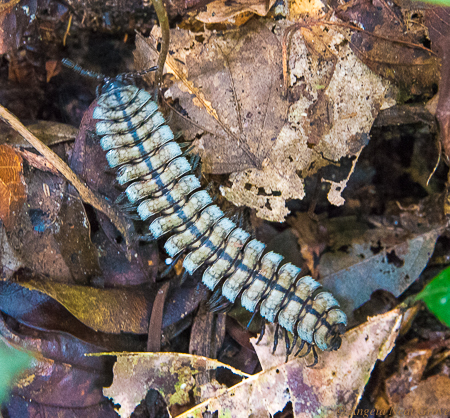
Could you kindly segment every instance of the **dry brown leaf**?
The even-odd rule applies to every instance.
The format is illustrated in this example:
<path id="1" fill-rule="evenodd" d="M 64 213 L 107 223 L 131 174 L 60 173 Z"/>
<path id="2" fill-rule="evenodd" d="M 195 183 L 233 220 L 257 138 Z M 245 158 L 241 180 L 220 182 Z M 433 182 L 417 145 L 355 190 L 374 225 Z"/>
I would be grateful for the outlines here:
<path id="1" fill-rule="evenodd" d="M 201 417 L 203 412 L 208 411 L 212 413 L 218 410 L 219 416 L 236 417 L 251 416 L 268 417 L 283 409 L 287 402 L 292 402 L 294 416 L 303 418 L 319 416 L 335 418 L 337 414 L 349 416 L 356 407 L 375 364 L 378 359 L 383 360 L 392 349 L 400 327 L 402 316 L 398 309 L 371 319 L 366 323 L 346 333 L 340 350 L 336 352 L 327 352 L 320 355 L 319 364 L 313 368 L 306 367 L 305 359 L 296 359 L 285 363 L 284 353 L 280 350 L 279 356 L 273 356 L 270 338 L 266 337 L 256 349 L 264 370 L 229 389 L 224 393 L 201 404 L 179 416 L 179 418 Z M 353 360 L 349 362 L 349 352 Z"/>
<path id="2" fill-rule="evenodd" d="M 437 83 L 439 75 L 439 64 L 436 56 L 423 46 L 428 36 L 428 29 L 424 24 L 425 16 L 424 12 L 429 6 L 418 3 L 397 1 L 392 3 L 381 1 L 362 0 L 354 3 L 347 3 L 345 7 L 337 9 L 337 16 L 364 30 L 352 32 L 351 44 L 352 48 L 359 58 L 371 68 L 375 73 L 394 81 L 403 88 L 403 95 L 432 94 L 433 85 Z M 441 22 L 446 18 L 443 7 L 438 18 Z M 441 29 L 449 24 L 442 25 Z"/>
<path id="3" fill-rule="evenodd" d="M 235 23 L 237 19 L 233 19 L 236 15 L 247 14 L 250 18 L 254 13 L 261 16 L 265 16 L 268 12 L 275 2 L 275 0 L 269 0 L 269 3 L 265 0 L 239 0 L 229 3 L 222 0 L 216 0 L 206 6 L 207 10 L 199 13 L 196 17 L 197 20 L 206 23 L 217 23 L 224 22 Z"/>
<path id="4" fill-rule="evenodd" d="M 10 245 L 6 231 L 3 225 L 0 225 L 0 264 L 2 267 L 2 280 L 9 280 L 12 276 L 15 271 L 24 266 L 24 263 L 20 256 L 16 253 L 11 245 Z"/>
<path id="5" fill-rule="evenodd" d="M 289 0 L 289 19 L 296 21 L 301 19 L 305 19 L 305 17 L 318 17 L 323 14 L 326 9 L 327 5 L 320 0 L 311 0 L 307 1 L 301 0 Z"/>
<path id="6" fill-rule="evenodd" d="M 25 183 L 23 177 L 22 157 L 8 145 L 0 145 L 0 217 L 6 228 L 11 229 L 23 204 L 26 200 L 25 187 Z"/>
<path id="7" fill-rule="evenodd" d="M 320 255 L 327 245 L 327 237 L 326 228 L 316 221 L 312 219 L 307 213 L 302 213 L 298 212 L 295 217 L 290 217 L 287 222 L 291 225 L 300 245 L 301 253 L 313 277 L 316 270 L 315 262 L 319 259 Z"/>
<path id="8" fill-rule="evenodd" d="M 425 17 L 432 43 L 432 47 L 438 54 L 441 59 L 441 67 L 442 69 L 439 84 L 439 95 L 435 114 L 439 123 L 440 131 L 440 139 L 447 159 L 450 160 L 450 78 L 447 70 L 449 63 L 448 52 L 450 36 L 450 8 L 435 5 L 427 9 Z"/>
<path id="9" fill-rule="evenodd" d="M 78 129 L 70 125 L 62 123 L 49 121 L 38 121 L 28 125 L 27 128 L 46 145 L 49 146 L 68 141 L 74 141 L 78 133 Z M 3 143 L 26 148 L 32 148 L 29 142 L 24 139 L 19 133 L 8 125 L 4 124 L 0 124 L 0 142 Z"/>
<path id="10" fill-rule="evenodd" d="M 388 378 L 385 382 L 386 388 L 386 392 L 390 405 L 395 406 L 409 393 L 416 388 L 417 384 L 421 381 L 428 362 L 433 353 L 433 349 L 429 347 L 425 347 L 421 349 L 417 347 L 417 341 L 413 340 L 413 344 L 409 346 L 403 347 L 405 351 L 399 360 L 398 371 Z"/>
<path id="11" fill-rule="evenodd" d="M 61 70 L 61 62 L 58 60 L 48 60 L 50 61 L 46 61 L 45 67 L 46 69 L 47 75 L 46 79 L 47 83 L 55 76 L 59 74 Z"/>
<path id="12" fill-rule="evenodd" d="M 450 377 L 443 375 L 429 377 L 429 378 L 418 383 L 414 390 L 403 397 L 399 403 L 392 408 L 393 412 L 393 417 L 416 416 L 425 416 L 428 418 L 439 418 L 450 415 Z"/>
<path id="13" fill-rule="evenodd" d="M 171 45 L 172 59 L 178 68 L 176 73 L 189 81 L 172 86 L 166 94 L 176 98 L 196 125 L 184 122 L 183 128 L 187 138 L 202 137 L 195 142 L 197 152 L 201 155 L 203 171 L 214 173 L 230 173 L 231 187 L 221 187 L 222 194 L 236 205 L 244 205 L 257 209 L 257 216 L 273 221 L 282 221 L 289 212 L 285 205 L 288 199 L 304 199 L 303 178 L 316 173 L 319 168 L 349 156 L 355 156 L 368 141 L 368 133 L 379 110 L 395 103 L 389 97 L 389 85 L 369 70 L 352 52 L 344 31 L 316 29 L 312 32 L 306 29 L 294 33 L 290 48 L 289 67 L 291 95 L 294 101 L 289 109 L 288 118 L 284 116 L 289 105 L 282 95 L 282 68 L 281 47 L 283 31 L 287 26 L 271 22 L 264 26 L 253 26 L 244 30 L 229 32 L 222 36 L 205 31 L 201 37 L 179 30 L 173 31 Z M 137 40 L 140 62 L 148 62 L 152 53 L 148 45 Z M 208 132 L 203 134 L 198 126 L 205 128 Z"/>

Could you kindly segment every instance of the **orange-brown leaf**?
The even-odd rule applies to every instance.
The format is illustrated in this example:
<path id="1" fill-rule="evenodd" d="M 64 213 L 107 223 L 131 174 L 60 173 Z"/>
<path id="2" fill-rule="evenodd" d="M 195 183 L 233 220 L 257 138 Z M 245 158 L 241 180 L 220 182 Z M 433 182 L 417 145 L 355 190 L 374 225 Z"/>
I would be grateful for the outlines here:
<path id="1" fill-rule="evenodd" d="M 48 60 L 45 65 L 47 75 L 46 80 L 47 78 L 47 84 L 51 79 L 51 78 L 59 74 L 61 70 L 61 65 L 60 61 L 56 60 Z"/>
<path id="2" fill-rule="evenodd" d="M 22 174 L 22 158 L 10 146 L 4 145 L 0 145 L 0 217 L 7 229 L 12 227 L 16 215 L 26 199 L 25 189 L 25 185 Z"/>

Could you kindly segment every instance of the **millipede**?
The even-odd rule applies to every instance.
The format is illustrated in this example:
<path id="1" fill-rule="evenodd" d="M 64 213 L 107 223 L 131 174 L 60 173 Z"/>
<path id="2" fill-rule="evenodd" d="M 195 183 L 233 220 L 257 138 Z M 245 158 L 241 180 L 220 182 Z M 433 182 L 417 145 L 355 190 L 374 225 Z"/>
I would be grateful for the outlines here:
<path id="1" fill-rule="evenodd" d="M 131 83 L 126 75 L 109 78 L 83 70 L 66 59 L 65 64 L 84 74 L 104 79 L 97 91 L 97 103 L 93 111 L 93 118 L 96 122 L 95 131 L 110 167 L 116 170 L 118 184 L 125 188 L 124 194 L 143 222 L 150 220 L 148 238 L 154 241 L 168 235 L 164 247 L 168 255 L 176 261 L 184 254 L 183 266 L 186 274 L 193 275 L 198 269 L 203 269 L 202 282 L 213 292 L 208 304 L 212 311 L 225 311 L 240 299 L 242 306 L 255 315 L 259 313 L 264 320 L 258 342 L 263 338 L 266 321 L 276 324 L 273 352 L 277 349 L 279 328 L 284 328 L 287 357 L 298 344 L 297 356 L 307 345 L 306 355 L 312 350 L 314 354 L 314 366 L 318 360 L 315 347 L 325 351 L 337 350 L 341 344 L 341 336 L 345 331 L 347 319 L 335 298 L 310 276 L 302 276 L 300 268 L 291 263 L 283 263 L 283 256 L 272 251 L 265 253 L 265 244 L 255 239 L 223 214 L 207 191 L 203 189 L 191 165 L 173 135 L 151 94 Z M 292 344 L 288 333 L 293 335 Z"/>

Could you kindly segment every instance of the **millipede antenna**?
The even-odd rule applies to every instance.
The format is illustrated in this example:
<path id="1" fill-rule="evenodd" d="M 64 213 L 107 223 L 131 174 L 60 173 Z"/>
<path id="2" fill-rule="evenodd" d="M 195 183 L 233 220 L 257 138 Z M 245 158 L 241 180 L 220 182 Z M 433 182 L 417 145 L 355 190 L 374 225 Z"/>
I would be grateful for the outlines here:
<path id="1" fill-rule="evenodd" d="M 148 69 L 140 71 L 131 72 L 127 73 L 124 73 L 124 76 L 129 77 L 127 76 L 136 77 L 142 77 L 147 74 L 153 71 L 156 71 L 158 67 L 159 66 L 153 66 Z"/>
<path id="2" fill-rule="evenodd" d="M 66 58 L 62 59 L 62 64 L 83 76 L 93 78 L 99 80 L 105 80 L 110 78 L 100 73 L 89 70 L 83 68 L 77 64 Z M 150 72 L 155 71 L 159 67 L 155 66 L 145 70 L 125 73 L 120 74 L 120 77 L 129 78 L 142 77 Z"/>
<path id="3" fill-rule="evenodd" d="M 100 73 L 84 69 L 77 64 L 68 59 L 64 58 L 63 60 L 62 58 L 62 64 L 83 76 L 97 79 L 98 80 L 102 80 L 106 78 L 106 76 Z"/>

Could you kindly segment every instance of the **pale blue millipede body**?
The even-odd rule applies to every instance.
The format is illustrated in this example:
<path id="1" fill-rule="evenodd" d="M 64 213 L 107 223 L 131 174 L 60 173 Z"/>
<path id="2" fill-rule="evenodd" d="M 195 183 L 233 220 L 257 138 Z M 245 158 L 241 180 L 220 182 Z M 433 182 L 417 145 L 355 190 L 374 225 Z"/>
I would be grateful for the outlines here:
<path id="1" fill-rule="evenodd" d="M 201 189 L 200 182 L 192 172 L 192 167 L 181 151 L 151 95 L 144 90 L 115 79 L 104 84 L 92 117 L 97 120 L 95 131 L 111 168 L 117 168 L 117 181 L 122 186 L 129 201 L 136 206 L 137 212 L 142 220 L 150 219 L 149 233 L 155 240 L 171 233 L 164 246 L 170 258 L 187 252 L 182 265 L 190 275 L 204 266 L 202 282 L 215 293 L 212 306 L 218 307 L 224 300 L 232 304 L 240 297 L 241 305 L 251 312 L 257 312 L 269 322 L 274 322 L 294 335 L 295 344 L 299 338 L 309 348 L 317 346 L 320 350 L 337 350 L 341 345 L 341 335 L 345 330 L 347 319 L 334 297 L 309 276 L 300 277 L 301 269 L 290 263 L 283 263 L 283 256 L 271 251 L 264 254 L 265 245 L 228 219 L 206 191 Z"/>

